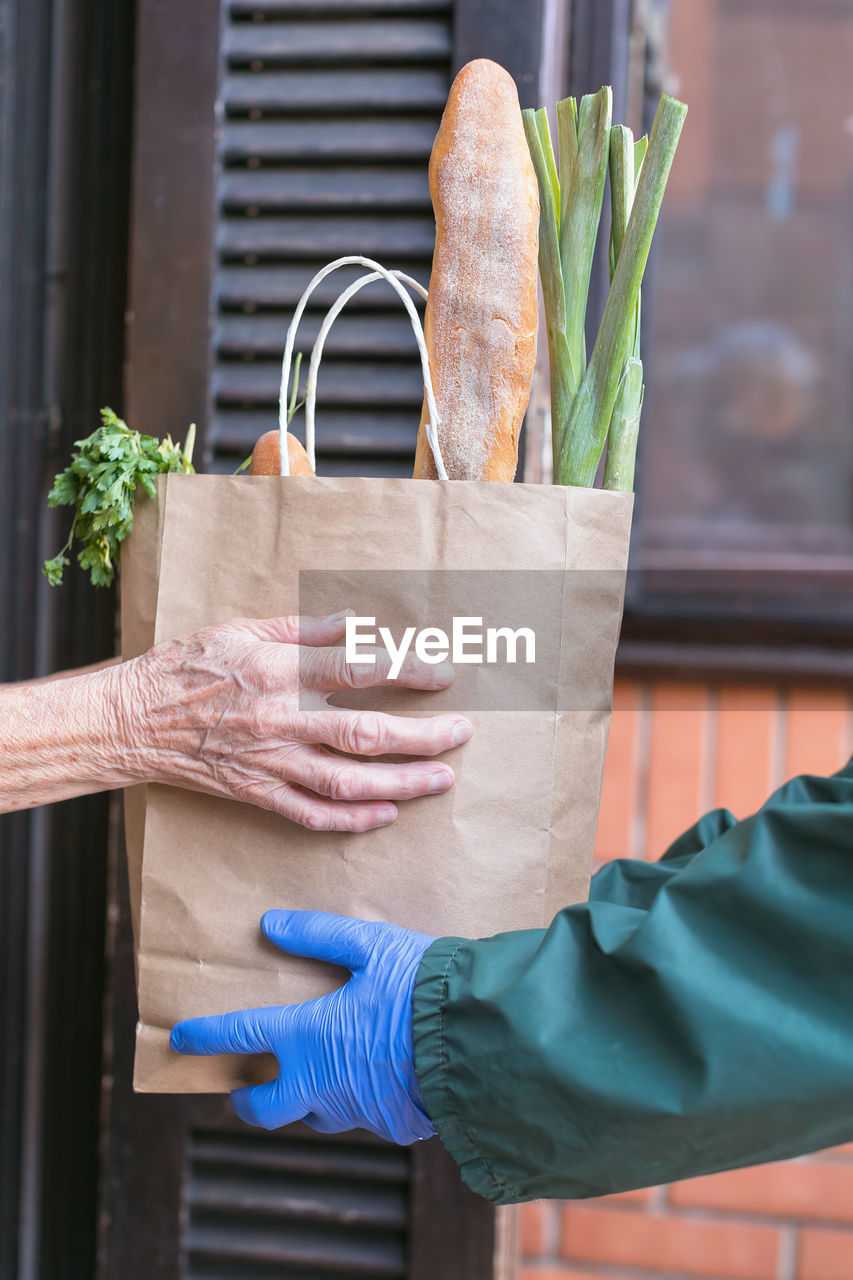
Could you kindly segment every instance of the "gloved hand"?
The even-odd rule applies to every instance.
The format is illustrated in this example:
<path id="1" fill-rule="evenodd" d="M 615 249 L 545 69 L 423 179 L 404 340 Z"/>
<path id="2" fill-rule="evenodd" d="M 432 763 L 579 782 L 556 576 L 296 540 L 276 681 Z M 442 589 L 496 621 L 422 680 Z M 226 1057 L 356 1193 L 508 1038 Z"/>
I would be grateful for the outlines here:
<path id="1" fill-rule="evenodd" d="M 325 1134 L 361 1127 L 404 1146 L 435 1134 L 425 1110 L 413 1068 L 412 995 L 420 960 L 434 938 L 389 924 L 368 922 L 321 912 L 273 910 L 264 914 L 260 925 L 267 938 L 284 951 L 341 965 L 353 972 L 348 984 L 328 996 L 289 1006 L 264 1008 L 182 1021 L 172 1029 L 171 1048 L 184 1054 L 273 1053 L 279 1062 L 279 1076 L 271 1082 L 234 1091 L 231 1096 L 235 1111 L 247 1123 L 271 1129 L 300 1121 Z"/>

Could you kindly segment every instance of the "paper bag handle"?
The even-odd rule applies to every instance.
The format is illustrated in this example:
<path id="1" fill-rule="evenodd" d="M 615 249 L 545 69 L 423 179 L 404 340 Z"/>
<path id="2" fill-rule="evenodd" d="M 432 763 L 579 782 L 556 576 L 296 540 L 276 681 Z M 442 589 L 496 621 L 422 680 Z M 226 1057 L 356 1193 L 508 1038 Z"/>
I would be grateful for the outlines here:
<path id="1" fill-rule="evenodd" d="M 400 271 L 389 271 L 376 261 L 359 255 L 351 255 L 334 260 L 315 275 L 300 298 L 288 330 L 283 359 L 279 401 L 280 473 L 289 476 L 289 462 L 287 446 L 287 422 L 290 378 L 296 332 L 310 296 L 321 281 L 339 267 L 346 265 L 361 265 L 371 268 L 370 273 L 353 282 L 333 304 L 326 316 L 312 350 L 306 394 L 306 451 L 312 466 L 316 471 L 315 452 L 315 418 L 317 377 L 326 339 L 332 324 L 348 301 L 364 286 L 380 278 L 387 280 L 401 299 L 411 322 L 421 359 L 422 372 L 430 420 L 425 425 L 426 436 L 435 462 L 438 478 L 445 480 L 449 478 L 442 457 L 438 437 L 438 413 L 429 365 L 429 359 L 420 319 L 410 297 L 403 287 L 403 281 L 426 299 L 427 291 L 417 281 Z"/>

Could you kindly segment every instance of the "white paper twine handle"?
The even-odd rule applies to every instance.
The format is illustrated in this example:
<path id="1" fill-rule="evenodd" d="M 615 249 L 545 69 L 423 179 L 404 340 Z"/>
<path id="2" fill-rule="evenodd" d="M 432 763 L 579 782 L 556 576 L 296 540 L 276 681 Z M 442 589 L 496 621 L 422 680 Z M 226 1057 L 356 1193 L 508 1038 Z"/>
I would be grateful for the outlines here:
<path id="1" fill-rule="evenodd" d="M 287 445 L 287 422 L 291 368 L 297 329 L 310 296 L 323 279 L 341 266 L 360 265 L 370 268 L 370 273 L 353 282 L 330 307 L 313 347 L 309 369 L 306 397 L 306 451 L 312 466 L 316 471 L 315 450 L 315 416 L 317 379 L 326 339 L 333 323 L 345 305 L 361 288 L 378 279 L 385 279 L 399 296 L 408 314 L 419 350 L 429 417 L 425 430 L 439 479 L 449 479 L 443 460 L 438 439 L 438 414 L 429 365 L 429 359 L 421 322 L 412 300 L 401 282 L 405 282 L 425 299 L 428 293 L 416 280 L 399 271 L 389 271 L 376 261 L 359 255 L 341 257 L 329 264 L 314 276 L 299 301 L 288 329 L 283 360 L 279 401 L 280 469 L 282 475 L 290 475 Z"/>

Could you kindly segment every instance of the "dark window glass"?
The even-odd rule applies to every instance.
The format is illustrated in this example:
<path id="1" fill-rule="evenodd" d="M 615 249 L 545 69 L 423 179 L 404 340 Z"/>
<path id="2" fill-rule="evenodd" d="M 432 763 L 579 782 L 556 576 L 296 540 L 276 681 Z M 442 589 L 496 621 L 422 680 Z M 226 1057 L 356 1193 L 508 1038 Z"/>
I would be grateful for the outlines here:
<path id="1" fill-rule="evenodd" d="M 639 486 L 636 562 L 653 568 L 811 571 L 853 567 L 853 0 L 669 0 L 668 50 L 673 90 L 690 109 L 662 215 L 650 285 L 645 345 L 647 382 Z"/>

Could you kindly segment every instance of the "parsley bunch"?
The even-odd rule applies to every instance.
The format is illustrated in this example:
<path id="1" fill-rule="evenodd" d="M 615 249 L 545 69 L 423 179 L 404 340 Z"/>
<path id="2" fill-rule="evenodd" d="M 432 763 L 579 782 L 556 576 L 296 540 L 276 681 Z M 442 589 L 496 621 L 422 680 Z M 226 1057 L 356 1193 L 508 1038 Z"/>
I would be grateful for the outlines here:
<path id="1" fill-rule="evenodd" d="M 89 572 L 94 586 L 109 586 L 113 582 L 121 544 L 133 528 L 133 503 L 139 486 L 150 497 L 156 496 L 154 478 L 158 473 L 195 471 L 191 463 L 196 427 L 191 426 L 184 446 L 175 445 L 169 435 L 162 441 L 132 430 L 109 408 L 101 411 L 102 425 L 86 439 L 77 442 L 70 466 L 56 477 L 48 497 L 49 507 L 69 506 L 76 509 L 68 540 L 57 556 L 45 562 L 43 571 L 53 587 L 61 584 L 64 570 L 70 563 L 68 554 L 76 537 L 82 545 L 77 557 L 79 565 Z"/>

